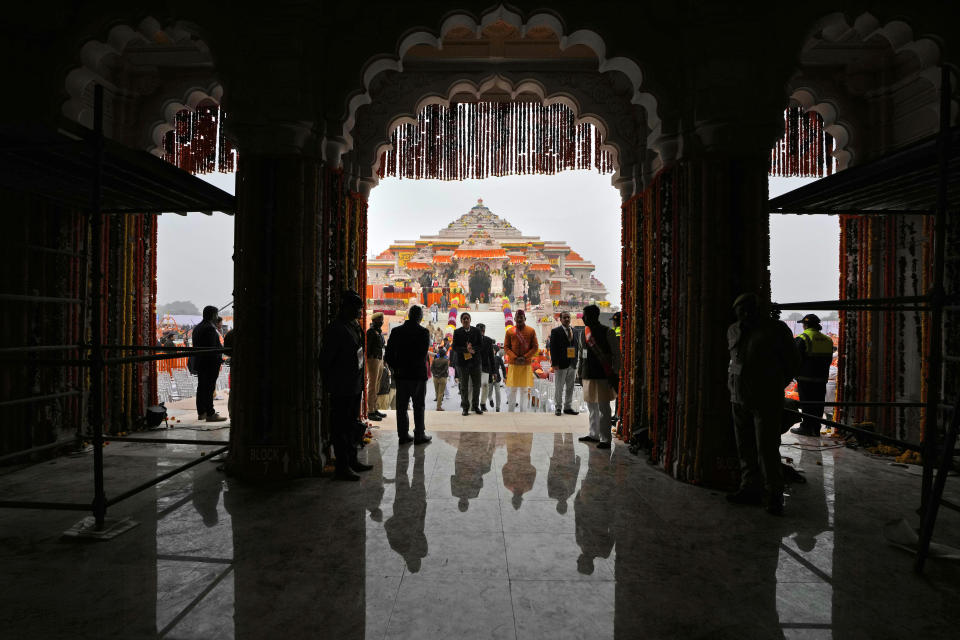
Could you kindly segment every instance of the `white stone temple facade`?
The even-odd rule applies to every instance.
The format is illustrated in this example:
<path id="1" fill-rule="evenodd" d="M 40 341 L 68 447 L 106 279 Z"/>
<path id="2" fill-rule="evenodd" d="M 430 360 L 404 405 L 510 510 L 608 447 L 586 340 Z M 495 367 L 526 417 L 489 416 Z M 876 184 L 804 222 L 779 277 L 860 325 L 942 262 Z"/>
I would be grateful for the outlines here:
<path id="1" fill-rule="evenodd" d="M 445 288 L 454 282 L 466 292 L 470 291 L 471 276 L 479 271 L 489 276 L 489 286 L 485 297 L 507 296 L 514 300 L 524 298 L 538 300 L 542 303 L 554 300 L 581 303 L 606 300 L 608 290 L 594 275 L 595 265 L 578 254 L 564 241 L 542 241 L 539 236 L 528 236 L 504 219 L 496 215 L 479 198 L 475 206 L 434 235 L 424 235 L 416 240 L 397 240 L 373 259 L 367 261 L 367 285 L 389 285 L 406 281 L 421 282 L 427 273 L 433 286 Z"/>

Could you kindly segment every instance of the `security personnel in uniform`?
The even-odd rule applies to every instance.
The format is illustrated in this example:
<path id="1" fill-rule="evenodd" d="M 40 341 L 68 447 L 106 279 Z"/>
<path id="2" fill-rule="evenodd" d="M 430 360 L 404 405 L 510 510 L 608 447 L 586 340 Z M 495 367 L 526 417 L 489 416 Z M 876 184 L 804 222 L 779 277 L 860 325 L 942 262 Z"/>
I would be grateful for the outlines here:
<path id="1" fill-rule="evenodd" d="M 821 404 L 801 405 L 801 412 L 822 417 L 830 366 L 833 356 L 833 341 L 820 331 L 822 327 L 819 317 L 814 314 L 808 314 L 801 320 L 804 330 L 795 340 L 801 356 L 800 370 L 797 376 L 799 400 L 803 402 L 817 402 Z M 816 437 L 820 434 L 821 425 L 816 419 L 804 417 L 800 425 L 791 429 L 793 434 Z"/>

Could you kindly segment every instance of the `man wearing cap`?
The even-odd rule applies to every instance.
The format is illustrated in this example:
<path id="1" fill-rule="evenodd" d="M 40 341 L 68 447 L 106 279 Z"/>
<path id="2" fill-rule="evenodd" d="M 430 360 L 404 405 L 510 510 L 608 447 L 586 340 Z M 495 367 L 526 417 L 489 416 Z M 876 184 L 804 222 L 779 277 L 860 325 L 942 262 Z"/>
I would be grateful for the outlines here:
<path id="1" fill-rule="evenodd" d="M 342 294 L 340 312 L 324 331 L 319 363 L 331 409 L 331 437 L 336 461 L 334 479 L 353 481 L 360 480 L 354 472 L 371 470 L 372 466 L 358 462 L 357 445 L 362 435 L 363 424 L 359 420 L 363 387 L 364 351 L 363 332 L 360 323 L 362 315 L 363 301 L 356 292 L 349 290 Z"/>
<path id="2" fill-rule="evenodd" d="M 371 317 L 371 324 L 366 333 L 367 396 L 367 409 L 368 419 L 377 421 L 381 420 L 387 415 L 377 411 L 377 394 L 383 369 L 384 339 L 382 333 L 382 328 L 384 321 L 384 314 L 376 311 Z"/>
<path id="3" fill-rule="evenodd" d="M 728 380 L 741 472 L 740 489 L 726 497 L 731 502 L 741 504 L 764 504 L 769 513 L 781 516 L 783 512 L 783 483 L 779 450 L 785 386 L 793 379 L 799 364 L 799 356 L 790 331 L 784 323 L 761 315 L 759 297 L 753 293 L 745 293 L 736 298 L 733 308 L 738 320 L 728 327 L 727 338 L 730 355 Z"/>
<path id="4" fill-rule="evenodd" d="M 814 314 L 808 314 L 801 319 L 804 331 L 794 339 L 800 355 L 800 368 L 796 379 L 799 398 L 800 402 L 814 402 L 819 404 L 801 405 L 801 413 L 823 416 L 829 371 L 833 356 L 833 341 L 821 332 L 822 327 L 819 317 Z M 818 437 L 822 426 L 815 418 L 804 417 L 800 425 L 791 429 L 791 433 L 804 436 Z"/>

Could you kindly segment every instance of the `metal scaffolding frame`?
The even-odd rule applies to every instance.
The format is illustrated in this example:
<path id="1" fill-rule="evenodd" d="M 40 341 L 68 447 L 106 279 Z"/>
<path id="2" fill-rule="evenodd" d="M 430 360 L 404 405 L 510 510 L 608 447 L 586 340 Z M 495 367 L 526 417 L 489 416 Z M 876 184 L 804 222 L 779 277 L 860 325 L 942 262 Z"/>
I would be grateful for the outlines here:
<path id="1" fill-rule="evenodd" d="M 960 506 L 942 498 L 947 475 L 954 457 L 960 413 L 954 406 L 945 403 L 943 384 L 943 364 L 960 360 L 943 354 L 943 328 L 944 310 L 956 310 L 957 295 L 947 296 L 944 285 L 946 224 L 950 195 L 956 205 L 958 193 L 950 190 L 958 167 L 952 165 L 951 147 L 960 130 L 950 126 L 951 69 L 943 64 L 941 71 L 939 132 L 933 140 L 936 152 L 936 176 L 924 175 L 923 167 L 915 168 L 913 174 L 898 169 L 913 159 L 928 157 L 930 140 L 901 152 L 896 152 L 873 163 L 879 165 L 872 174 L 859 175 L 851 181 L 845 181 L 842 174 L 835 174 L 828 187 L 817 189 L 819 182 L 770 200 L 770 214 L 844 215 L 934 215 L 933 244 L 933 283 L 926 295 L 880 298 L 782 303 L 773 303 L 774 310 L 815 309 L 856 311 L 909 310 L 930 313 L 931 319 L 927 343 L 928 363 L 927 398 L 921 403 L 886 402 L 831 402 L 831 406 L 926 407 L 921 444 L 908 442 L 806 413 L 800 414 L 845 431 L 921 453 L 923 465 L 921 493 L 919 544 L 914 569 L 920 574 L 924 569 L 940 505 L 960 512 Z M 892 197 L 907 207 L 876 208 L 877 199 L 883 200 L 887 192 L 911 181 L 913 175 L 922 175 L 924 179 L 913 181 L 906 193 L 899 191 Z M 937 447 L 937 417 L 940 409 L 953 412 L 942 447 Z M 910 206 L 919 194 L 930 186 L 935 185 L 935 206 L 927 208 Z M 789 200 L 817 201 L 812 207 L 785 202 Z M 869 201 L 865 206 L 855 206 L 861 200 Z M 852 196 L 845 192 L 845 186 L 854 192 Z M 792 194 L 801 192 L 800 198 L 791 198 Z M 844 198 L 854 206 L 842 205 Z M 800 401 L 800 405 L 821 403 Z M 884 185 L 879 191 L 874 186 L 879 183 Z"/>
<path id="2" fill-rule="evenodd" d="M 230 353 L 228 348 L 163 347 L 132 345 L 104 345 L 101 331 L 103 306 L 101 261 L 104 253 L 102 232 L 103 216 L 115 213 L 153 214 L 168 211 L 183 213 L 192 210 L 234 212 L 236 198 L 148 155 L 113 146 L 109 161 L 111 170 L 109 206 L 105 205 L 104 184 L 105 148 L 108 143 L 103 134 L 103 87 L 96 84 L 94 95 L 94 129 L 63 140 L 39 131 L 39 145 L 4 146 L 0 152 L 18 155 L 33 152 L 25 172 L 9 178 L 27 190 L 85 211 L 91 246 L 75 252 L 65 252 L 76 258 L 87 257 L 86 273 L 82 279 L 84 296 L 80 299 L 0 293 L 0 300 L 40 303 L 83 304 L 83 341 L 89 331 L 90 343 L 74 345 L 43 345 L 0 348 L 0 362 L 7 364 L 28 363 L 35 366 L 82 367 L 90 371 L 89 410 L 90 435 L 81 433 L 81 425 L 73 438 L 33 447 L 0 457 L 0 463 L 37 453 L 77 445 L 89 438 L 93 446 L 94 461 L 93 468 L 94 497 L 92 503 L 0 500 L 0 508 L 92 511 L 96 532 L 104 531 L 107 508 L 204 461 L 224 453 L 230 447 L 221 440 L 196 440 L 128 437 L 108 437 L 113 441 L 149 443 L 212 445 L 214 450 L 110 498 L 106 494 L 104 483 L 103 385 L 106 368 L 111 366 L 178 358 L 199 353 Z M 0 406 L 39 402 L 84 393 L 81 388 L 66 391 L 3 401 Z M 35 354 L 44 352 L 79 352 L 81 357 L 43 360 L 34 357 L 16 358 L 20 354 Z M 103 354 L 113 351 L 146 351 L 154 353 L 108 358 Z M 89 195 L 85 203 L 78 196 L 84 181 L 88 181 Z M 51 172 L 64 183 L 47 190 Z M 53 170 L 43 164 L 50 159 L 63 163 Z M 88 304 L 92 318 L 88 328 L 86 308 Z M 183 189 L 166 186 L 172 180 Z M 82 169 L 91 170 L 90 178 Z"/>

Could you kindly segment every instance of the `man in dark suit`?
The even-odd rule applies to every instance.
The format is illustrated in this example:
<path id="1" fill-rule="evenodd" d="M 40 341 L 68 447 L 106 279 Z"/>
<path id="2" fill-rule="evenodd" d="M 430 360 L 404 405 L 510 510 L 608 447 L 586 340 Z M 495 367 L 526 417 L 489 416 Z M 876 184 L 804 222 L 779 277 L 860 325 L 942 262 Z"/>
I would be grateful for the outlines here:
<path id="1" fill-rule="evenodd" d="M 569 311 L 562 311 L 560 317 L 561 326 L 554 328 L 551 332 L 549 340 L 552 369 L 555 375 L 555 414 L 559 417 L 562 413 L 570 415 L 578 415 L 571 405 L 580 349 L 571 326 L 571 317 Z"/>
<path id="2" fill-rule="evenodd" d="M 390 367 L 396 381 L 396 411 L 398 438 L 401 445 L 411 442 L 422 444 L 429 442 L 432 438 L 426 435 L 424 417 L 426 385 L 428 374 L 428 363 L 427 354 L 430 344 L 429 331 L 420 325 L 423 315 L 422 307 L 415 305 L 410 309 L 408 319 L 401 325 L 391 331 L 385 354 L 385 360 Z M 412 398 L 414 421 L 414 436 L 409 436 L 409 421 L 406 408 Z"/>
<path id="3" fill-rule="evenodd" d="M 197 373 L 198 381 L 196 396 L 196 406 L 199 420 L 210 422 L 219 422 L 227 419 L 219 415 L 214 408 L 213 401 L 217 380 L 223 359 L 220 353 L 207 352 L 194 355 L 194 366 Z M 220 336 L 215 324 L 218 311 L 217 307 L 207 305 L 203 310 L 203 320 L 192 330 L 192 343 L 195 348 L 218 348 L 222 346 Z"/>
<path id="4" fill-rule="evenodd" d="M 362 315 L 363 301 L 356 292 L 349 290 L 343 293 L 339 314 L 326 328 L 323 335 L 323 343 L 318 364 L 324 379 L 324 390 L 328 393 L 331 410 L 331 437 L 336 461 L 334 478 L 338 480 L 355 481 L 360 479 L 354 472 L 371 470 L 373 466 L 358 462 L 356 448 L 364 426 L 359 420 L 364 379 L 364 334 L 359 322 Z"/>
<path id="5" fill-rule="evenodd" d="M 498 384 L 500 380 L 498 371 L 496 367 L 496 344 L 493 339 L 485 335 L 485 326 L 482 322 L 475 325 L 482 335 L 481 360 L 482 384 L 480 398 L 480 408 L 485 412 L 489 400 L 496 394 L 496 406 L 499 411 L 500 397 Z"/>
<path id="6" fill-rule="evenodd" d="M 471 325 L 471 317 L 469 313 L 462 313 L 461 318 L 462 326 L 454 331 L 453 337 L 452 350 L 457 354 L 455 366 L 458 375 L 461 400 L 462 414 L 467 417 L 471 408 L 478 414 L 482 414 L 483 410 L 479 404 L 481 382 L 482 336 L 481 332 Z"/>

